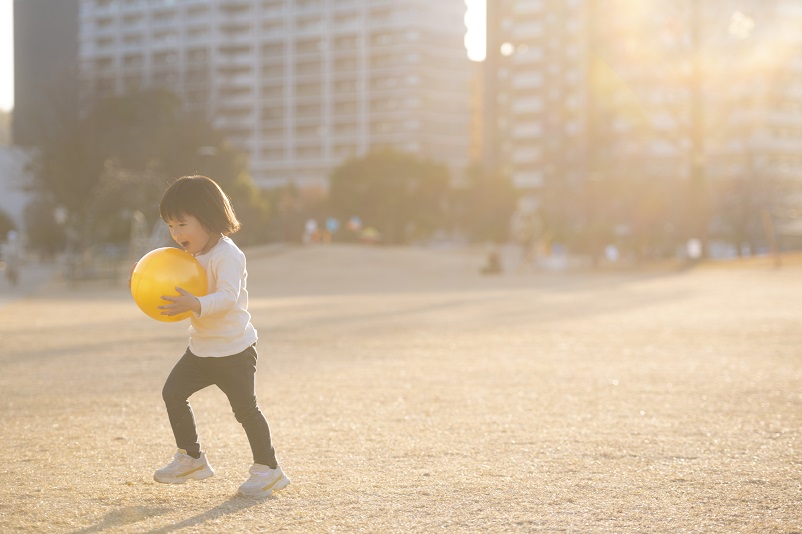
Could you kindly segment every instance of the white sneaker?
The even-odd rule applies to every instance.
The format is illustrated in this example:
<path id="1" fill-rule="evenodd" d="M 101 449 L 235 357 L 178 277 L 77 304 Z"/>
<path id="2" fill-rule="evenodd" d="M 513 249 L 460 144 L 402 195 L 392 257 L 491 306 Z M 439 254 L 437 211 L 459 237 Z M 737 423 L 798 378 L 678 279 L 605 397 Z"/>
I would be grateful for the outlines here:
<path id="1" fill-rule="evenodd" d="M 249 470 L 250 476 L 248 480 L 241 484 L 238 491 L 241 495 L 258 496 L 270 496 L 273 491 L 281 490 L 290 484 L 290 480 L 283 472 L 281 468 L 271 469 L 267 466 L 259 464 L 253 464 Z"/>
<path id="2" fill-rule="evenodd" d="M 200 458 L 196 459 L 186 454 L 186 450 L 178 449 L 172 461 L 166 466 L 156 471 L 154 475 L 154 480 L 161 483 L 182 484 L 190 480 L 202 480 L 213 476 L 214 472 L 205 457 L 205 453 L 201 453 Z"/>

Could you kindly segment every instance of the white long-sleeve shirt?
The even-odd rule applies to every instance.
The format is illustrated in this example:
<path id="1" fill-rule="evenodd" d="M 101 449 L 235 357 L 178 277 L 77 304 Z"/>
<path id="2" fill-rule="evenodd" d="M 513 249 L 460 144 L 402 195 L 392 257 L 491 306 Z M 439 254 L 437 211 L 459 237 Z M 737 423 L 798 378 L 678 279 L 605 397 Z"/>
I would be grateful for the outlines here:
<path id="1" fill-rule="evenodd" d="M 248 310 L 247 273 L 245 255 L 229 237 L 221 237 L 217 244 L 206 254 L 195 256 L 207 274 L 208 290 L 207 295 L 198 297 L 201 307 L 201 314 L 191 316 L 189 347 L 192 353 L 201 357 L 223 357 L 240 353 L 257 341 L 257 333 L 250 321 L 251 316 Z"/>

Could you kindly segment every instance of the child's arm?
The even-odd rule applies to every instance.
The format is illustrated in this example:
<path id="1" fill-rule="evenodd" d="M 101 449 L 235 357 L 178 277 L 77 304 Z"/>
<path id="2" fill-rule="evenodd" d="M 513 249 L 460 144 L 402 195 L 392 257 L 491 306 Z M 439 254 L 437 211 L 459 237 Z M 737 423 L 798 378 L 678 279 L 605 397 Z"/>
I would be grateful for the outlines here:
<path id="1" fill-rule="evenodd" d="M 236 307 L 242 288 L 242 283 L 245 271 L 245 261 L 244 256 L 228 255 L 208 267 L 215 282 L 215 291 L 198 298 L 200 309 L 197 313 L 201 318 L 224 313 Z"/>

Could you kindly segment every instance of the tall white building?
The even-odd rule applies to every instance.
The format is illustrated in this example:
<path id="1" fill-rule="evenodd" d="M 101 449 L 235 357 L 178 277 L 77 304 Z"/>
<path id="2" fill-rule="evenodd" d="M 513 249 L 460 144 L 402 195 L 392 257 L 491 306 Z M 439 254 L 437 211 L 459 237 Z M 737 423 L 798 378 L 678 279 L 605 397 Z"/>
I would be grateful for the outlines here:
<path id="1" fill-rule="evenodd" d="M 488 3 L 488 47 L 485 77 L 485 159 L 491 165 L 506 171 L 521 188 L 538 193 L 546 184 L 591 179 L 594 173 L 636 175 L 649 179 L 689 179 L 694 148 L 692 106 L 694 54 L 699 54 L 701 164 L 708 183 L 740 174 L 756 173 L 765 176 L 802 179 L 802 24 L 802 4 L 797 0 L 690 0 L 681 2 L 613 0 L 494 0 Z M 699 47 L 694 46 L 693 33 L 698 23 Z"/>
<path id="2" fill-rule="evenodd" d="M 467 165 L 469 140 L 470 65 L 463 44 L 465 3 L 461 0 L 197 0 L 81 0 L 80 51 L 82 80 L 89 95 L 104 96 L 149 87 L 165 87 L 180 95 L 189 111 L 205 114 L 233 143 L 249 155 L 252 175 L 259 185 L 270 187 L 293 183 L 300 186 L 325 186 L 329 171 L 350 156 L 361 156 L 374 148 L 389 146 L 445 162 L 457 174 Z"/>
<path id="3" fill-rule="evenodd" d="M 485 64 L 485 164 L 509 174 L 518 188 L 537 192 L 548 180 L 576 180 L 584 175 L 586 112 L 586 46 L 585 23 L 587 19 L 584 3 L 574 0 L 494 0 L 487 3 L 487 58 Z"/>

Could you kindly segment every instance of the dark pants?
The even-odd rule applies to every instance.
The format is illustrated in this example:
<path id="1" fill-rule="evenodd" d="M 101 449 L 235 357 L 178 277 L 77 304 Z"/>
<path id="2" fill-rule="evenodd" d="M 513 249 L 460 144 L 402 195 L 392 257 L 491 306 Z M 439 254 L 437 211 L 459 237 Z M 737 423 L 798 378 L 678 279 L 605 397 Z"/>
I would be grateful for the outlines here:
<path id="1" fill-rule="evenodd" d="M 254 462 L 276 468 L 277 463 L 267 421 L 257 405 L 254 383 L 257 359 L 256 348 L 252 346 L 241 353 L 225 357 L 198 357 L 188 350 L 177 363 L 167 379 L 162 392 L 177 447 L 195 455 L 201 451 L 193 413 L 188 398 L 194 393 L 211 385 L 217 385 L 227 396 L 237 421 L 241 423 L 246 433 L 252 450 Z"/>

